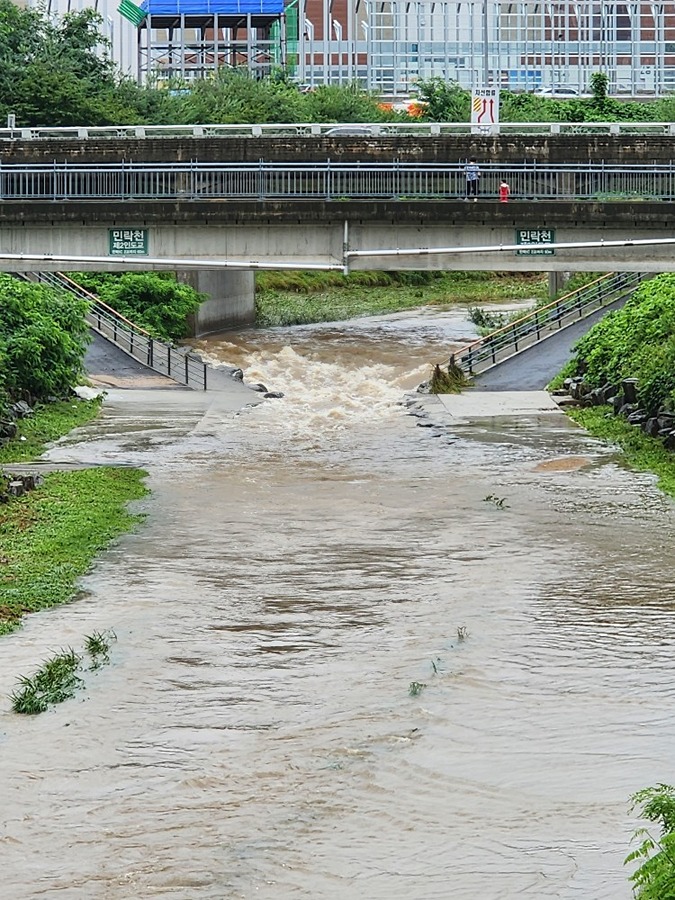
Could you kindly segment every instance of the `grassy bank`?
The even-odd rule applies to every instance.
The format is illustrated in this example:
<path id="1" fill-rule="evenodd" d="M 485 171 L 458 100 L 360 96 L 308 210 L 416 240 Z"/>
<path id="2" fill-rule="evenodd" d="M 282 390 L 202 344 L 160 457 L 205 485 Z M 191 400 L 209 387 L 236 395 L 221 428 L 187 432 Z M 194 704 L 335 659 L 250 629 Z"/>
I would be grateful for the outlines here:
<path id="1" fill-rule="evenodd" d="M 283 326 L 349 319 L 354 317 L 390 313 L 431 305 L 442 309 L 459 304 L 470 305 L 543 298 L 548 290 L 547 277 L 539 274 L 527 276 L 485 272 L 417 273 L 358 272 L 346 276 L 336 272 L 267 272 L 258 274 L 256 297 L 256 323 L 260 326 Z"/>
<path id="2" fill-rule="evenodd" d="M 74 428 L 87 423 L 97 416 L 101 405 L 100 400 L 85 401 L 73 399 L 46 405 L 36 406 L 34 416 L 16 421 L 18 431 L 16 438 L 0 448 L 0 465 L 8 463 L 28 461 L 34 459 L 44 451 L 46 444 L 53 441 L 66 434 Z"/>
<path id="3" fill-rule="evenodd" d="M 582 426 L 592 435 L 620 448 L 628 464 L 638 471 L 651 472 L 658 476 L 658 486 L 667 494 L 675 497 L 675 454 L 665 449 L 661 441 L 648 436 L 639 428 L 629 425 L 624 418 L 612 415 L 609 406 L 585 408 L 570 408 L 566 410 L 572 419 Z"/>
<path id="4" fill-rule="evenodd" d="M 0 634 L 8 633 L 17 627 L 24 613 L 45 608 L 73 599 L 77 579 L 88 569 L 94 556 L 120 534 L 133 528 L 141 518 L 126 511 L 127 503 L 148 493 L 142 483 L 145 473 L 137 469 L 102 468 L 48 474 L 38 488 L 0 507 Z M 17 421 L 18 436 L 0 449 L 0 466 L 11 471 L 11 464 L 30 461 L 42 453 L 47 444 L 97 416 L 101 401 L 72 400 L 37 407 L 32 417 Z"/>
<path id="5" fill-rule="evenodd" d="M 132 529 L 143 517 L 128 512 L 126 506 L 129 501 L 141 498 L 148 492 L 142 483 L 146 473 L 135 468 L 100 468 L 48 474 L 40 487 L 18 499 L 0 507 L 0 634 L 8 633 L 17 626 L 23 614 L 66 602 L 74 596 L 76 580 L 87 571 L 94 556 L 120 534 Z"/>

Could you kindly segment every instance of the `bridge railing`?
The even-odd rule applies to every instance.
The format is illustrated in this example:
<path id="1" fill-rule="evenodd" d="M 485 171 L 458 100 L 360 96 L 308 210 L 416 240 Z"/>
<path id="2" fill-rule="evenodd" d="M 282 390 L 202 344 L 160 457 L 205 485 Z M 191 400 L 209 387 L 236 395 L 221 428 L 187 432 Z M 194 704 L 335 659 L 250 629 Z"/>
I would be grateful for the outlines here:
<path id="1" fill-rule="evenodd" d="M 501 363 L 600 309 L 604 308 L 633 293 L 645 275 L 641 273 L 610 273 L 600 277 L 579 289 L 564 295 L 548 304 L 537 308 L 518 319 L 490 333 L 463 347 L 451 356 L 449 362 L 457 365 L 470 376 L 475 376 Z"/>
<path id="2" fill-rule="evenodd" d="M 345 123 L 226 124 L 164 125 L 127 125 L 84 127 L 42 127 L 0 128 L 0 141 L 79 140 L 105 141 L 110 140 L 133 140 L 159 138 L 201 138 L 323 136 L 340 139 L 396 137 L 401 135 L 434 136 L 449 134 L 472 134 L 472 125 L 466 122 L 411 122 Z M 541 123 L 504 122 L 492 127 L 492 133 L 553 135 L 564 134 L 617 134 L 675 135 L 675 122 L 547 122 Z M 341 129 L 339 134 L 329 134 L 336 128 Z"/>
<path id="3" fill-rule="evenodd" d="M 342 163 L 327 160 L 313 163 L 200 163 L 196 162 L 155 164 L 121 162 L 113 164 L 73 164 L 62 162 L 34 165 L 0 165 L 0 200 L 64 200 L 249 199 L 261 200 L 296 199 L 348 200 L 353 199 L 438 199 L 463 197 L 465 189 L 464 163 L 419 164 L 398 162 L 384 163 Z M 540 165 L 535 162 L 509 163 L 481 162 L 480 196 L 484 198 L 497 198 L 502 179 L 511 186 L 511 200 L 545 199 L 627 201 L 638 199 L 669 200 L 675 198 L 675 163 L 671 163 Z"/>
<path id="4" fill-rule="evenodd" d="M 92 329 L 135 359 L 156 372 L 164 375 L 179 383 L 198 390 L 207 390 L 207 365 L 195 354 L 177 349 L 170 344 L 152 337 L 149 333 L 123 316 L 63 273 L 27 273 L 28 278 L 62 291 L 66 291 L 87 301 L 89 308 L 86 314 L 87 322 Z"/>

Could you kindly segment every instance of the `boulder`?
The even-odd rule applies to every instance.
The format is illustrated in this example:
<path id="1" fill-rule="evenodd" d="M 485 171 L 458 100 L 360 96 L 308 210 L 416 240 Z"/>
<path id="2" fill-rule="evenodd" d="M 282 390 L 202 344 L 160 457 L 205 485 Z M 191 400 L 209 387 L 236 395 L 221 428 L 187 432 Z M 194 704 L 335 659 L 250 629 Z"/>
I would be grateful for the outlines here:
<path id="1" fill-rule="evenodd" d="M 652 437 L 657 437 L 660 431 L 658 418 L 654 417 L 651 417 L 646 420 L 644 428 L 645 433 Z"/>
<path id="2" fill-rule="evenodd" d="M 236 380 L 243 382 L 244 374 L 242 368 L 236 368 L 231 371 L 231 377 Z"/>
<path id="3" fill-rule="evenodd" d="M 664 443 L 665 447 L 670 450 L 675 450 L 675 429 L 666 436 Z"/>
<path id="4" fill-rule="evenodd" d="M 636 411 L 636 407 L 634 403 L 625 402 L 619 409 L 618 414 L 627 417 Z"/>
<path id="5" fill-rule="evenodd" d="M 251 390 L 262 393 L 268 393 L 268 388 L 261 383 L 255 383 L 247 385 Z"/>
<path id="6" fill-rule="evenodd" d="M 32 416 L 34 411 L 25 401 L 21 400 L 12 405 L 11 409 L 15 416 L 15 417 L 20 419 Z"/>
<path id="7" fill-rule="evenodd" d="M 17 428 L 16 424 L 12 421 L 6 420 L 0 420 L 0 438 L 5 438 L 7 439 L 15 437 L 17 432 Z"/>
<path id="8" fill-rule="evenodd" d="M 622 389 L 625 402 L 629 404 L 633 404 L 637 403 L 637 392 L 638 380 L 635 378 L 628 378 L 622 380 Z"/>
<path id="9" fill-rule="evenodd" d="M 629 424 L 634 425 L 642 425 L 647 422 L 649 417 L 647 411 L 643 409 L 638 409 L 628 415 L 627 420 Z"/>
<path id="10" fill-rule="evenodd" d="M 612 398 L 611 405 L 612 405 L 614 414 L 618 415 L 622 406 L 623 406 L 624 402 L 623 398 L 621 394 L 618 394 Z"/>
<path id="11" fill-rule="evenodd" d="M 283 392 L 277 391 L 269 391 L 263 394 L 264 398 L 269 399 L 275 399 L 282 398 L 285 396 Z"/>

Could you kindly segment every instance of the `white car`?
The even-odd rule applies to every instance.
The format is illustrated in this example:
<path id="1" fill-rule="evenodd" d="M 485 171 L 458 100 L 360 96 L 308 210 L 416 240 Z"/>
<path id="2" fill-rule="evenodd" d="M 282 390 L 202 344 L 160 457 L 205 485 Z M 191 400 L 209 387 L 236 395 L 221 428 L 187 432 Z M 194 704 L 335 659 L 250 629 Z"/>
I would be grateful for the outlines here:
<path id="1" fill-rule="evenodd" d="M 556 85 L 548 87 L 542 88 L 534 92 L 535 96 L 546 98 L 571 99 L 579 99 L 591 96 L 586 94 L 582 94 L 577 88 L 563 85 Z"/>

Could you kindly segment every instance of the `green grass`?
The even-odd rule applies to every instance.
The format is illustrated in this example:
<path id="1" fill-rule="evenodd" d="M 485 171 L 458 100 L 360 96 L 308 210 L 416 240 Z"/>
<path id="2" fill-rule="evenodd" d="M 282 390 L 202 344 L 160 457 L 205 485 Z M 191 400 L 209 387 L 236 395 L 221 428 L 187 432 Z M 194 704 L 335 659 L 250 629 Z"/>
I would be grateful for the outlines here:
<path id="1" fill-rule="evenodd" d="M 620 448 L 627 463 L 637 471 L 652 472 L 658 476 L 658 486 L 665 493 L 675 497 L 675 453 L 667 450 L 659 439 L 649 437 L 639 428 L 629 425 L 623 417 L 614 416 L 608 406 L 586 408 L 567 408 L 566 411 L 571 418 L 586 429 L 592 435 Z"/>
<path id="2" fill-rule="evenodd" d="M 18 713 L 34 715 L 46 711 L 50 705 L 62 702 L 74 696 L 76 690 L 83 686 L 83 680 L 76 674 L 83 659 L 71 648 L 61 651 L 50 659 L 44 662 L 40 669 L 32 676 L 20 676 L 18 687 L 11 696 L 13 710 Z"/>
<path id="3" fill-rule="evenodd" d="M 73 599 L 77 579 L 88 570 L 94 556 L 120 534 L 133 529 L 143 517 L 129 512 L 126 507 L 129 501 L 141 498 L 148 493 L 141 481 L 147 473 L 135 468 L 100 468 L 48 474 L 39 488 L 0 507 L 0 634 L 8 633 L 17 627 L 23 614 L 53 606 Z"/>
<path id="4" fill-rule="evenodd" d="M 359 316 L 375 315 L 412 309 L 431 304 L 442 309 L 459 304 L 493 303 L 520 300 L 525 298 L 540 299 L 546 296 L 548 286 L 546 276 L 505 275 L 485 272 L 417 273 L 358 272 L 345 276 L 336 272 L 268 272 L 258 275 L 256 301 L 256 322 L 258 326 L 281 326 L 343 320 Z"/>
<path id="5" fill-rule="evenodd" d="M 44 450 L 46 444 L 57 439 L 74 428 L 90 421 L 97 416 L 101 405 L 101 400 L 84 401 L 73 397 L 73 399 L 36 407 L 34 415 L 17 421 L 17 437 L 0 448 L 0 464 L 29 461 L 40 455 Z"/>
<path id="6" fill-rule="evenodd" d="M 84 671 L 83 656 L 69 647 L 45 661 L 37 672 L 31 676 L 20 676 L 17 689 L 10 695 L 14 712 L 33 715 L 46 711 L 50 706 L 64 701 L 74 696 L 76 690 L 84 688 L 84 681 L 77 672 Z M 89 670 L 95 670 L 109 662 L 109 653 L 112 642 L 117 639 L 113 631 L 97 632 L 85 637 L 85 649 L 91 659 Z"/>

